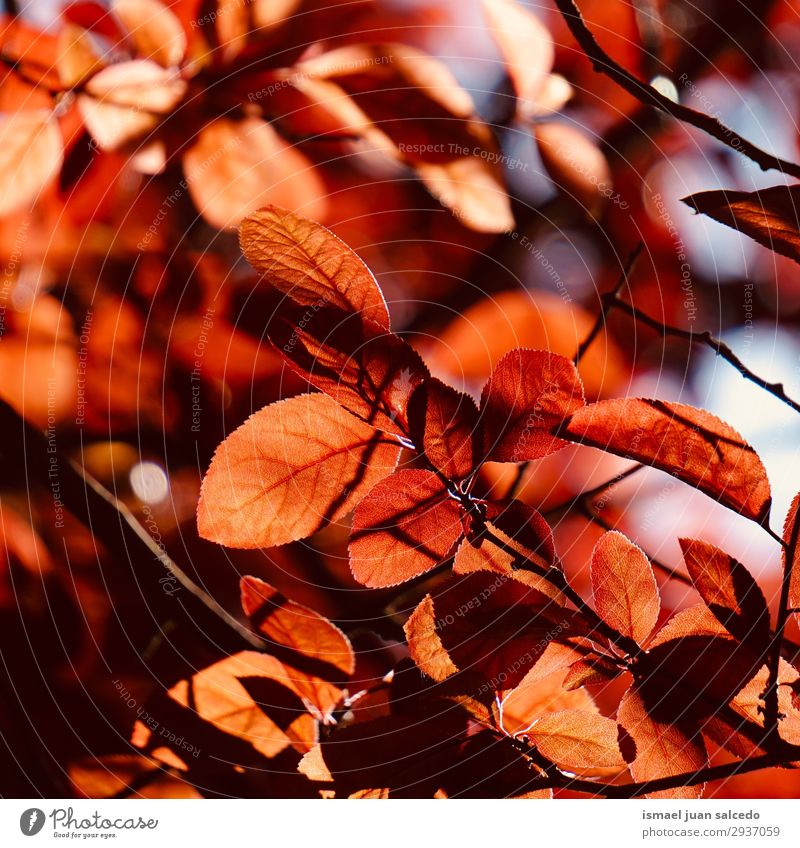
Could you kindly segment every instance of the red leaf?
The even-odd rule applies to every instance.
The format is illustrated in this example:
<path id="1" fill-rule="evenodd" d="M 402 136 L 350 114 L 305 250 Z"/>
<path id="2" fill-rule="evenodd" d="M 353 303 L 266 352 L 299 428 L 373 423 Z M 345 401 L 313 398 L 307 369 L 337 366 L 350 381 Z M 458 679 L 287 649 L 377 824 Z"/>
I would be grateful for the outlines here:
<path id="1" fill-rule="evenodd" d="M 656 624 L 660 610 L 660 599 L 652 567 L 642 550 L 618 531 L 604 533 L 595 545 L 591 562 L 591 579 L 596 609 L 600 616 L 615 629 L 641 644 L 649 637 Z"/>
<path id="2" fill-rule="evenodd" d="M 64 155 L 64 145 L 58 123 L 54 115 L 46 110 L 32 110 L 0 115 L 0 215 L 4 216 L 20 211 L 35 202 L 43 188 L 60 171 Z"/>
<path id="3" fill-rule="evenodd" d="M 585 685 L 600 683 L 606 684 L 621 674 L 622 670 L 610 660 L 601 656 L 579 660 L 571 665 L 563 683 L 565 689 L 571 691 Z"/>
<path id="4" fill-rule="evenodd" d="M 342 241 L 322 225 L 275 206 L 268 206 L 247 217 L 240 226 L 240 242 L 243 253 L 252 266 L 262 273 L 268 283 L 300 305 L 318 308 L 329 305 L 348 312 L 360 313 L 388 331 L 389 318 L 384 298 L 374 277 L 362 260 Z"/>
<path id="5" fill-rule="evenodd" d="M 325 617 L 308 607 L 288 599 L 272 586 L 256 577 L 246 576 L 240 580 L 242 609 L 258 632 L 275 645 L 289 648 L 303 657 L 319 661 L 346 675 L 352 674 L 355 669 L 355 657 L 349 641 L 343 632 Z"/>
<path id="6" fill-rule="evenodd" d="M 457 673 L 458 670 L 447 652 L 436 630 L 435 624 L 436 620 L 433 601 L 430 595 L 426 595 L 413 612 L 404 626 L 404 630 L 409 649 L 409 654 L 419 669 L 434 680 L 440 682 Z"/>
<path id="7" fill-rule="evenodd" d="M 355 511 L 349 549 L 351 569 L 356 581 L 370 587 L 387 587 L 396 585 L 424 573 L 445 560 L 462 533 L 463 507 L 452 498 L 439 478 L 431 472 L 415 470 L 402 470 L 383 481 L 372 490 Z"/>
<path id="8" fill-rule="evenodd" d="M 269 325 L 268 334 L 272 342 L 296 372 L 354 414 L 376 427 L 387 432 L 404 435 L 408 433 L 407 406 L 414 388 L 429 376 L 424 362 L 408 343 L 358 314 L 347 313 L 328 307 L 304 310 L 300 306 L 293 309 L 282 308 L 280 314 Z"/>
<path id="9" fill-rule="evenodd" d="M 698 730 L 688 721 L 676 723 L 655 720 L 649 712 L 636 687 L 631 687 L 623 697 L 618 710 L 617 721 L 635 744 L 635 757 L 630 761 L 630 771 L 635 781 L 641 782 L 703 769 L 708 763 L 704 744 Z M 650 793 L 646 797 L 686 799 L 701 797 L 703 784 L 697 783 L 690 786 Z M 626 753 L 626 747 L 623 743 L 622 750 Z"/>
<path id="10" fill-rule="evenodd" d="M 552 67 L 554 59 L 553 40 L 548 30 L 540 20 L 520 3 L 507 0 L 482 0 L 482 6 L 492 34 L 506 63 L 506 69 L 513 83 L 515 92 L 520 99 L 535 101 Z"/>
<path id="11" fill-rule="evenodd" d="M 758 521 L 764 520 L 768 515 L 771 502 L 769 482 L 760 458 L 733 428 L 708 412 L 683 404 L 648 399 L 631 398 L 602 401 L 588 406 L 575 413 L 560 433 L 576 441 L 654 466 L 699 489 L 732 509 Z"/>
<path id="12" fill-rule="evenodd" d="M 565 601 L 562 593 L 549 581 L 535 573 L 546 571 L 557 562 L 552 531 L 548 523 L 538 511 L 519 500 L 484 502 L 485 518 L 485 528 L 503 544 L 499 544 L 479 527 L 461 543 L 456 554 L 454 569 L 456 573 L 463 574 L 484 570 L 494 571 L 510 576 L 513 571 L 516 578 L 541 591 L 561 603 Z"/>
<path id="13" fill-rule="evenodd" d="M 581 773 L 597 769 L 621 770 L 626 766 L 619 749 L 617 724 L 613 720 L 591 712 L 569 709 L 541 716 L 526 730 L 526 734 L 541 754 L 561 768 Z"/>
<path id="14" fill-rule="evenodd" d="M 718 190 L 701 192 L 681 199 L 697 212 L 707 215 L 717 221 L 738 230 L 761 244 L 800 263 L 800 228 L 797 223 L 800 212 L 800 185 L 780 185 L 754 192 Z"/>
<path id="15" fill-rule="evenodd" d="M 770 617 L 765 598 L 760 588 L 744 565 L 714 545 L 697 540 L 681 539 L 679 541 L 689 573 L 697 590 L 711 611 L 729 633 L 758 652 L 766 649 L 770 641 Z"/>
<path id="16" fill-rule="evenodd" d="M 584 404 L 582 383 L 573 363 L 564 357 L 544 351 L 518 349 L 510 352 L 501 359 L 483 390 L 481 412 L 484 419 L 486 455 L 490 461 L 515 462 L 537 459 L 562 448 L 566 443 L 550 432 Z"/>
<path id="17" fill-rule="evenodd" d="M 406 632 L 415 640 L 409 645 L 412 657 L 424 659 L 424 673 L 441 675 L 455 671 L 479 671 L 493 690 L 511 689 L 519 684 L 553 641 L 566 640 L 581 628 L 577 615 L 559 605 L 548 596 L 514 578 L 478 572 L 447 583 L 432 597 L 426 598 L 412 616 L 412 625 Z"/>
<path id="18" fill-rule="evenodd" d="M 480 461 L 479 413 L 474 401 L 469 396 L 450 387 L 435 378 L 431 378 L 418 386 L 410 399 L 408 414 L 412 438 L 419 449 L 423 450 L 428 461 L 433 467 L 451 480 L 460 480 L 470 475 Z"/>
<path id="19" fill-rule="evenodd" d="M 789 608 L 800 611 L 800 538 L 800 529 L 797 525 L 800 505 L 800 493 L 793 500 L 786 518 L 783 536 L 784 540 L 791 546 L 794 540 L 794 556 L 791 563 L 786 562 L 786 549 L 782 549 L 783 568 L 791 568 L 792 572 L 790 580 L 789 601 Z"/>
<path id="20" fill-rule="evenodd" d="M 202 486 L 198 512 L 198 529 L 202 537 L 231 547 L 248 548 L 268 547 L 307 537 L 328 523 L 346 515 L 377 482 L 393 471 L 399 457 L 399 446 L 347 412 L 326 396 L 313 393 L 272 404 L 253 415 L 218 447 Z"/>

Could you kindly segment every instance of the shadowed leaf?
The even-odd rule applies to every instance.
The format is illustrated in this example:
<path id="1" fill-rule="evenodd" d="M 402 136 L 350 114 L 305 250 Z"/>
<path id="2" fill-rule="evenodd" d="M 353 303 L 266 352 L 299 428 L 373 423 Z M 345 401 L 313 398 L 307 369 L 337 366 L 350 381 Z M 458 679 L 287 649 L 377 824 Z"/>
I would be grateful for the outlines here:
<path id="1" fill-rule="evenodd" d="M 634 781 L 640 782 L 703 769 L 707 764 L 707 756 L 701 736 L 689 718 L 679 723 L 658 721 L 651 716 L 635 685 L 623 697 L 618 710 L 617 719 L 619 724 L 635 744 L 635 757 L 628 763 Z M 689 786 L 651 793 L 646 797 L 678 799 L 698 798 L 702 795 L 703 783 L 699 781 Z"/>
<path id="2" fill-rule="evenodd" d="M 412 438 L 417 446 L 423 450 L 428 461 L 433 467 L 451 480 L 457 480 L 467 477 L 476 467 L 480 459 L 479 412 L 472 398 L 446 385 L 435 378 L 430 378 L 416 388 L 409 402 L 408 414 Z"/>
<path id="3" fill-rule="evenodd" d="M 328 523 L 346 515 L 374 484 L 393 471 L 399 456 L 399 446 L 344 410 L 326 395 L 312 394 L 274 403 L 254 414 L 219 446 L 203 482 L 198 510 L 198 529 L 202 537 L 231 547 L 248 548 L 268 547 L 307 537 Z"/>
<path id="4" fill-rule="evenodd" d="M 730 634 L 757 652 L 767 649 L 770 639 L 770 616 L 763 593 L 745 566 L 717 547 L 705 542 L 689 539 L 679 539 L 680 544 L 688 571 L 696 588 L 711 611 Z"/>
<path id="5" fill-rule="evenodd" d="M 375 487 L 361 502 L 355 511 L 349 548 L 352 574 L 359 583 L 372 587 L 387 587 L 396 585 L 424 573 L 445 560 L 462 533 L 463 507 L 449 495 L 441 480 L 432 472 L 402 469 Z"/>
<path id="6" fill-rule="evenodd" d="M 758 521 L 764 520 L 769 512 L 771 498 L 769 482 L 760 458 L 733 428 L 710 413 L 684 404 L 639 398 L 629 398 L 597 402 L 577 411 L 559 433 L 576 441 L 654 466 L 699 489 L 732 509 Z"/>
<path id="7" fill-rule="evenodd" d="M 683 198 L 684 202 L 695 210 L 741 232 L 770 249 L 800 262 L 800 185 L 781 185 L 754 192 L 719 190 L 705 191 Z"/>
<path id="8" fill-rule="evenodd" d="M 255 629 L 269 641 L 289 648 L 301 655 L 330 665 L 347 675 L 352 674 L 355 669 L 355 658 L 349 641 L 343 632 L 326 618 L 308 607 L 288 599 L 272 586 L 256 577 L 246 576 L 240 582 L 242 607 L 244 612 L 250 619 Z"/>

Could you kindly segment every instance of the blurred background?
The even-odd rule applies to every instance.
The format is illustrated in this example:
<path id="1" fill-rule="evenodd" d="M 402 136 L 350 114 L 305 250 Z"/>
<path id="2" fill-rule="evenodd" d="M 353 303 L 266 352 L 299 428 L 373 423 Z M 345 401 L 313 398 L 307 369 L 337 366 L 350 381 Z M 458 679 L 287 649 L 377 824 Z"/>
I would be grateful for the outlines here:
<path id="1" fill-rule="evenodd" d="M 303 542 L 264 551 L 231 551 L 198 539 L 194 515 L 201 479 L 219 442 L 263 404 L 307 390 L 264 339 L 276 300 L 241 257 L 235 227 L 245 213 L 271 202 L 323 222 L 354 248 L 373 270 L 388 300 L 394 329 L 410 339 L 440 378 L 477 395 L 496 361 L 513 347 L 545 348 L 572 357 L 638 241 L 646 245 L 622 293 L 656 321 L 722 337 L 750 368 L 800 397 L 800 278 L 796 264 L 689 210 L 679 198 L 713 188 L 753 190 L 782 182 L 730 148 L 640 105 L 591 67 L 548 0 L 521 4 L 531 17 L 524 58 L 477 0 L 267 0 L 176 0 L 108 3 L 16 0 L 0 18 L 0 400 L 0 679 L 0 795 L 112 795 L 133 784 L 145 760 L 129 742 L 138 704 L 239 647 L 225 626 L 197 606 L 103 496 L 87 497 L 73 470 L 81 466 L 134 515 L 151 539 L 233 616 L 239 616 L 239 576 L 253 573 L 339 623 L 360 651 L 364 677 L 381 677 L 404 655 L 401 622 L 422 594 L 364 590 L 349 576 L 346 521 Z M 797 2 L 708 0 L 581 0 L 580 8 L 602 47 L 633 74 L 779 156 L 797 160 L 800 23 Z M 761 455 L 773 486 L 776 531 L 800 485 L 800 420 L 704 348 L 670 340 L 615 312 L 580 364 L 589 399 L 633 395 L 678 400 L 708 409 L 737 428 Z M 747 565 L 775 608 L 780 576 L 779 547 L 761 530 L 666 475 L 647 469 L 615 487 L 595 505 L 596 513 L 665 564 L 680 567 L 679 535 L 714 541 Z M 629 464 L 588 448 L 572 447 L 533 464 L 519 495 L 542 511 L 622 471 Z M 554 520 L 557 548 L 576 587 L 588 597 L 588 554 L 603 528 L 570 512 Z M 288 756 L 263 769 L 258 780 L 207 777 L 205 794 L 299 794 L 294 760 Z M 707 796 L 797 796 L 800 777 L 763 771 L 708 787 Z M 150 795 L 197 795 L 197 789 L 164 773 L 135 790 Z M 664 615 L 699 600 L 682 582 L 662 583 Z M 513 481 L 514 468 L 489 466 L 479 485 L 500 492 Z M 620 691 L 597 692 L 600 704 L 613 704 Z"/>

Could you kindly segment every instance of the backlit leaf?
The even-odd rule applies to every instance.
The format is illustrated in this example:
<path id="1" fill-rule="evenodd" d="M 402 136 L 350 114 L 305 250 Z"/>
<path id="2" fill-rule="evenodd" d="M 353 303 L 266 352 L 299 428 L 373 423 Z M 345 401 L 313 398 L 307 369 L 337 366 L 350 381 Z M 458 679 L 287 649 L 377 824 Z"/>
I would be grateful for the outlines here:
<path id="1" fill-rule="evenodd" d="M 793 500 L 786 518 L 783 535 L 784 539 L 790 546 L 794 540 L 794 556 L 791 563 L 787 563 L 786 549 L 782 550 L 783 568 L 792 568 L 790 581 L 789 598 L 789 608 L 800 612 L 800 538 L 800 529 L 797 525 L 800 506 L 800 493 Z"/>
<path id="2" fill-rule="evenodd" d="M 7 215 L 24 209 L 35 201 L 42 190 L 59 171 L 63 160 L 63 142 L 58 123 L 53 114 L 46 110 L 33 110 L 0 116 L 0 215 Z"/>
<path id="3" fill-rule="evenodd" d="M 399 446 L 348 413 L 326 395 L 313 394 L 301 396 L 271 404 L 253 415 L 218 447 L 203 483 L 198 510 L 198 529 L 202 537 L 231 547 L 248 548 L 268 547 L 303 538 L 348 513 L 376 482 L 392 472 L 399 457 Z"/>
<path id="4" fill-rule="evenodd" d="M 681 723 L 658 721 L 652 717 L 634 685 L 623 697 L 618 710 L 617 719 L 619 724 L 635 744 L 635 756 L 629 763 L 631 774 L 636 782 L 652 780 L 702 769 L 707 765 L 707 756 L 703 742 L 698 730 L 692 726 L 691 718 Z M 646 797 L 680 799 L 697 798 L 701 796 L 703 785 L 701 780 L 688 786 L 651 793 Z M 626 751 L 624 743 L 621 750 Z"/>
<path id="5" fill-rule="evenodd" d="M 521 4 L 512 0 L 482 0 L 482 6 L 492 34 L 506 63 L 505 67 L 514 85 L 515 92 L 520 99 L 535 101 L 552 66 L 555 56 L 553 41 L 549 31 L 539 19 Z"/>
<path id="6" fill-rule="evenodd" d="M 445 560 L 462 533 L 463 507 L 452 498 L 439 478 L 432 472 L 402 469 L 379 484 L 361 501 L 354 514 L 349 548 L 351 570 L 357 582 L 370 587 L 387 587 L 396 585 L 424 573 Z"/>
<path id="7" fill-rule="evenodd" d="M 679 539 L 686 565 L 695 587 L 711 611 L 728 632 L 757 651 L 767 648 L 770 638 L 770 617 L 765 598 L 760 588 L 744 565 L 714 545 L 697 540 Z"/>
<path id="8" fill-rule="evenodd" d="M 507 690 L 517 686 L 543 655 L 551 643 L 566 640 L 580 630 L 581 624 L 576 615 L 555 602 L 547 595 L 514 578 L 483 572 L 477 572 L 449 581 L 423 602 L 424 608 L 416 610 L 413 631 L 416 639 L 421 640 L 419 651 L 426 661 L 425 673 L 450 671 L 452 667 L 445 660 L 434 637 L 438 639 L 454 667 L 460 671 L 477 671 L 485 678 L 491 690 Z"/>
<path id="9" fill-rule="evenodd" d="M 290 600 L 269 584 L 255 577 L 247 576 L 240 581 L 242 606 L 244 612 L 250 619 L 255 629 L 270 642 L 290 649 L 303 657 L 319 661 L 342 674 L 351 675 L 355 668 L 355 659 L 351 645 L 345 634 L 328 619 L 306 606 Z"/>
<path id="10" fill-rule="evenodd" d="M 612 531 L 604 534 L 594 546 L 591 563 L 591 579 L 596 610 L 605 621 L 621 633 L 642 644 L 649 637 L 656 624 L 660 610 L 660 599 L 654 574 L 651 565 L 642 550 L 621 533 Z"/>
<path id="11" fill-rule="evenodd" d="M 347 312 L 358 312 L 385 329 L 389 329 L 389 318 L 384 298 L 372 273 L 358 256 L 342 241 L 322 225 L 287 210 L 269 206 L 250 215 L 240 226 L 240 242 L 243 253 L 252 266 L 262 274 L 266 282 L 302 306 L 319 307 L 329 305 Z"/>
<path id="12" fill-rule="evenodd" d="M 409 654 L 421 671 L 436 681 L 443 681 L 458 671 L 437 634 L 435 624 L 435 614 L 433 601 L 430 595 L 426 595 L 411 615 L 404 626 L 404 630 L 409 649 Z"/>
<path id="13" fill-rule="evenodd" d="M 514 227 L 514 222 L 504 182 L 499 149 L 489 128 L 476 114 L 472 98 L 443 63 L 412 47 L 398 44 L 366 45 L 361 44 L 329 51 L 300 64 L 298 87 L 334 113 L 344 125 L 364 135 L 377 147 L 403 160 L 414 168 L 431 193 L 470 227 L 485 232 L 503 232 Z"/>
<path id="14" fill-rule="evenodd" d="M 305 308 L 285 306 L 268 327 L 269 338 L 292 368 L 312 385 L 329 395 L 352 413 L 380 430 L 399 435 L 407 435 L 409 430 L 407 408 L 412 392 L 429 375 L 424 362 L 406 341 L 357 313 L 343 311 L 329 307 Z"/>
<path id="15" fill-rule="evenodd" d="M 768 515 L 771 502 L 769 481 L 760 458 L 733 428 L 710 413 L 684 404 L 648 399 L 628 398 L 602 401 L 579 410 L 560 431 L 560 435 L 656 467 L 697 488 L 734 510 L 761 522 Z"/>
<path id="16" fill-rule="evenodd" d="M 286 142 L 268 122 L 253 117 L 237 121 L 226 118 L 214 119 L 203 128 L 184 156 L 184 169 L 192 199 L 206 220 L 213 226 L 222 229 L 235 227 L 248 215 L 267 203 L 296 205 L 310 216 L 324 216 L 327 210 L 326 188 L 313 164 L 300 150 Z M 276 252 L 276 262 L 280 262 L 280 254 Z"/>
<path id="17" fill-rule="evenodd" d="M 489 460 L 505 462 L 518 462 L 537 459 L 562 448 L 567 443 L 552 435 L 551 431 L 578 409 L 584 406 L 583 387 L 579 376 L 572 362 L 564 357 L 544 351 L 518 349 L 510 352 L 498 363 L 482 392 L 481 411 L 484 422 L 486 454 Z"/>
<path id="18" fill-rule="evenodd" d="M 139 57 L 152 60 L 166 67 L 178 65 L 183 58 L 187 44 L 186 35 L 180 22 L 171 10 L 158 0 L 113 0 L 112 5 L 113 12 L 126 29 Z"/>
<path id="19" fill-rule="evenodd" d="M 525 732 L 529 739 L 545 757 L 560 767 L 577 772 L 584 772 L 588 769 L 608 769 L 621 770 L 626 766 L 619 749 L 617 724 L 613 720 L 594 713 L 577 710 L 563 710 L 538 717 Z"/>
<path id="20" fill-rule="evenodd" d="M 800 185 L 780 185 L 754 192 L 719 190 L 705 191 L 683 198 L 683 202 L 695 210 L 743 233 L 763 245 L 800 263 Z"/>
<path id="21" fill-rule="evenodd" d="M 419 449 L 423 450 L 428 461 L 433 467 L 451 480 L 463 479 L 473 471 L 479 462 L 479 412 L 472 398 L 433 378 L 419 385 L 415 390 L 410 400 L 408 413 L 412 438 Z"/>
<path id="22" fill-rule="evenodd" d="M 540 513 L 520 500 L 488 502 L 482 505 L 485 515 L 485 529 L 476 524 L 459 547 L 455 557 L 454 569 L 456 573 L 464 574 L 483 570 L 493 571 L 509 575 L 513 572 L 516 578 L 545 593 L 560 603 L 564 602 L 563 595 L 552 583 L 540 575 L 556 563 L 556 556 L 551 527 Z"/>

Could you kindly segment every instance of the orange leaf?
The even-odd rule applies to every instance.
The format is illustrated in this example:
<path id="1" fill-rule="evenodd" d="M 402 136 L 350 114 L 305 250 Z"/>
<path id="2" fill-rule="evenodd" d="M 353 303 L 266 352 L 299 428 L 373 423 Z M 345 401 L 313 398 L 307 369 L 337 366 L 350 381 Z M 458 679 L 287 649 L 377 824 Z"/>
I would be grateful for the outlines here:
<path id="1" fill-rule="evenodd" d="M 732 509 L 761 522 L 768 516 L 771 500 L 769 481 L 760 458 L 732 427 L 706 411 L 678 403 L 636 398 L 602 401 L 579 410 L 558 433 L 576 441 L 654 466 L 699 489 Z"/>
<path id="2" fill-rule="evenodd" d="M 160 118 L 174 109 L 187 91 L 187 82 L 158 64 L 145 59 L 110 64 L 90 78 L 85 86 L 85 94 L 78 94 L 78 104 L 85 126 L 102 150 L 117 150 L 150 132 L 158 125 Z"/>
<path id="3" fill-rule="evenodd" d="M 660 600 L 654 573 L 649 561 L 641 549 L 619 532 L 613 531 L 604 534 L 594 546 L 591 563 L 591 578 L 596 610 L 605 621 L 621 633 L 641 644 L 648 638 L 656 624 L 660 610 Z"/>
<path id="4" fill-rule="evenodd" d="M 198 529 L 202 537 L 231 547 L 248 548 L 268 547 L 307 537 L 328 523 L 346 515 L 374 484 L 393 471 L 399 457 L 399 447 L 366 424 L 352 416 L 327 396 L 314 394 L 301 396 L 271 404 L 253 415 L 218 447 L 202 486 L 198 512 Z"/>
<path id="5" fill-rule="evenodd" d="M 619 749 L 617 724 L 613 720 L 591 712 L 570 709 L 551 713 L 537 718 L 525 733 L 541 754 L 561 768 L 584 773 L 589 769 L 624 769 L 625 763 Z"/>
<path id="6" fill-rule="evenodd" d="M 252 651 L 243 651 L 215 663 L 180 681 L 170 689 L 166 700 L 171 709 L 154 705 L 142 718 L 134 733 L 134 744 L 145 750 L 158 750 L 162 742 L 161 726 L 178 729 L 180 720 L 185 720 L 186 742 L 208 754 L 205 744 L 214 745 L 214 737 L 206 738 L 205 724 L 245 742 L 261 755 L 272 759 L 292 744 L 302 751 L 309 750 L 314 742 L 314 718 L 309 711 L 313 709 L 318 718 L 325 719 L 340 701 L 342 693 L 336 686 L 285 665 L 273 657 Z M 191 710 L 205 725 L 198 725 L 182 712 L 175 712 L 176 706 Z M 277 694 L 285 689 L 289 698 Z M 181 746 L 174 751 L 181 757 Z"/>
<path id="7" fill-rule="evenodd" d="M 614 193 L 610 167 L 602 151 L 585 134 L 569 124 L 550 122 L 536 123 L 534 133 L 542 161 L 553 182 L 560 190 L 591 215 L 597 215 L 602 208 L 606 199 Z"/>
<path id="8" fill-rule="evenodd" d="M 482 392 L 481 411 L 484 420 L 486 459 L 503 462 L 518 462 L 541 458 L 564 447 L 567 443 L 552 435 L 551 431 L 584 404 L 582 383 L 573 363 L 564 357 L 544 351 L 517 349 L 504 356 L 498 364 Z"/>
<path id="9" fill-rule="evenodd" d="M 543 655 L 550 644 L 571 637 L 580 626 L 577 615 L 554 602 L 550 597 L 515 578 L 478 571 L 444 584 L 416 615 L 413 632 L 417 638 L 424 637 L 419 653 L 425 652 L 428 668 L 440 671 L 451 668 L 440 654 L 435 635 L 455 668 L 461 671 L 477 671 L 486 679 L 491 690 L 505 690 L 517 686 Z"/>
<path id="10" fill-rule="evenodd" d="M 783 568 L 791 568 L 792 572 L 790 580 L 789 599 L 789 608 L 800 611 L 800 537 L 800 529 L 797 525 L 800 506 L 800 493 L 793 500 L 787 515 L 784 527 L 783 539 L 790 545 L 794 539 L 794 557 L 791 563 L 786 562 L 786 549 L 782 549 Z"/>
<path id="11" fill-rule="evenodd" d="M 439 478 L 429 471 L 402 470 L 382 481 L 361 502 L 355 511 L 349 549 L 352 574 L 359 583 L 373 588 L 394 586 L 424 573 L 445 560 L 462 533 L 463 507 L 452 498 Z"/>
<path id="12" fill-rule="evenodd" d="M 484 502 L 485 526 L 500 541 L 500 545 L 479 527 L 461 543 L 456 553 L 454 571 L 459 574 L 488 570 L 510 575 L 513 570 L 515 578 L 541 591 L 560 603 L 565 602 L 562 593 L 549 581 L 535 572 L 546 571 L 557 562 L 551 527 L 538 511 L 518 500 Z"/>
<path id="13" fill-rule="evenodd" d="M 514 222 L 504 182 L 500 151 L 488 126 L 476 116 L 473 101 L 445 65 L 415 48 L 400 44 L 366 45 L 361 44 L 329 51 L 298 65 L 298 87 L 338 117 L 342 124 L 364 135 L 378 148 L 389 152 L 414 167 L 430 192 L 469 226 L 481 231 L 501 233 L 514 227 Z"/>
<path id="14" fill-rule="evenodd" d="M 347 312 L 358 312 L 388 331 L 389 319 L 386 304 L 374 276 L 363 262 L 344 242 L 320 224 L 278 207 L 268 206 L 251 215 L 242 222 L 240 229 L 240 242 L 243 253 L 252 266 L 264 276 L 265 281 L 300 305 L 312 307 L 332 306 Z"/>
<path id="15" fill-rule="evenodd" d="M 513 348 L 543 349 L 571 358 L 591 330 L 595 317 L 576 302 L 566 302 L 563 296 L 543 291 L 509 290 L 482 299 L 468 308 L 428 342 L 431 346 L 423 352 L 433 374 L 457 385 L 463 380 L 471 386 L 484 384 L 501 358 Z M 587 392 L 592 398 L 613 393 L 624 377 L 622 356 L 615 342 L 602 333 L 581 359 L 578 368 Z M 524 236 L 519 245 L 531 252 L 535 244 Z"/>
<path id="16" fill-rule="evenodd" d="M 423 450 L 428 461 L 433 467 L 451 480 L 459 480 L 468 476 L 478 464 L 480 447 L 478 438 L 479 412 L 472 398 L 433 378 L 420 384 L 415 390 L 409 402 L 408 414 L 412 438 L 419 449 Z"/>
<path id="17" fill-rule="evenodd" d="M 698 212 L 739 231 L 772 250 L 800 262 L 800 227 L 797 222 L 800 211 L 800 185 L 779 185 L 759 191 L 751 192 L 720 190 L 701 192 L 681 199 Z"/>
<path id="18" fill-rule="evenodd" d="M 502 729 L 511 735 L 518 735 L 524 731 L 540 717 L 552 713 L 568 710 L 579 710 L 583 713 L 597 713 L 597 708 L 589 692 L 581 687 L 568 690 L 564 687 L 565 669 L 562 667 L 543 675 L 539 674 L 539 667 L 547 662 L 545 657 L 529 672 L 518 686 L 505 694 L 502 699 Z M 563 647 L 554 642 L 549 650 Z M 569 656 L 565 649 L 562 657 L 568 660 Z"/>
<path id="19" fill-rule="evenodd" d="M 68 767 L 68 774 L 78 796 L 90 799 L 123 797 L 128 796 L 150 798 L 202 798 L 201 794 L 187 783 L 166 771 L 154 760 L 137 754 L 111 754 L 98 757 L 90 756 L 71 762 Z"/>
<path id="20" fill-rule="evenodd" d="M 622 698 L 616 720 L 635 744 L 635 756 L 629 761 L 631 774 L 636 782 L 641 782 L 704 769 L 708 763 L 704 744 L 698 731 L 689 722 L 675 723 L 656 720 L 650 714 L 636 687 L 631 687 Z M 702 783 L 696 783 L 690 786 L 650 793 L 647 797 L 685 799 L 698 798 L 702 793 Z M 622 750 L 626 753 L 626 747 L 623 743 Z"/>
<path id="21" fill-rule="evenodd" d="M 4 216 L 22 210 L 37 199 L 40 192 L 59 171 L 63 161 L 63 142 L 58 123 L 53 114 L 47 110 L 19 111 L 12 115 L 0 115 L 0 215 Z"/>
<path id="22" fill-rule="evenodd" d="M 139 57 L 152 60 L 166 67 L 178 65 L 183 58 L 187 44 L 186 35 L 180 22 L 173 12 L 158 0 L 112 0 L 112 11 L 127 30 Z"/>
<path id="23" fill-rule="evenodd" d="M 430 595 L 426 595 L 413 612 L 404 626 L 404 630 L 409 649 L 409 653 L 419 669 L 434 680 L 440 682 L 459 671 L 452 661 L 436 631 L 435 623 L 436 621 L 433 601 Z"/>
<path id="24" fill-rule="evenodd" d="M 695 587 L 713 614 L 728 631 L 741 642 L 746 643 L 756 652 L 766 649 L 770 640 L 770 617 L 765 598 L 760 588 L 745 566 L 714 545 L 697 540 L 681 539 L 679 541 L 688 570 Z"/>
<path id="25" fill-rule="evenodd" d="M 351 645 L 345 634 L 328 619 L 306 606 L 290 600 L 269 584 L 253 576 L 246 576 L 240 581 L 242 609 L 250 619 L 255 629 L 270 642 L 289 648 L 303 657 L 318 661 L 332 667 L 336 678 L 336 671 L 349 675 L 355 671 L 355 659 Z"/>
<path id="26" fill-rule="evenodd" d="M 222 229 L 238 226 L 243 218 L 268 202 L 297 205 L 311 216 L 324 216 L 327 212 L 326 188 L 315 166 L 300 150 L 286 142 L 269 123 L 255 117 L 236 121 L 226 118 L 218 118 L 205 126 L 184 155 L 183 163 L 190 194 L 199 211 L 212 226 Z"/>
<path id="27" fill-rule="evenodd" d="M 424 362 L 408 343 L 359 314 L 326 307 L 305 310 L 301 307 L 288 308 L 284 306 L 268 328 L 269 338 L 293 369 L 310 383 L 332 397 L 349 411 L 381 430 L 399 435 L 408 434 L 407 405 L 416 386 L 429 376 Z"/>
<path id="28" fill-rule="evenodd" d="M 579 660 L 571 665 L 564 680 L 564 688 L 570 691 L 584 685 L 609 682 L 621 674 L 621 669 L 607 658 L 600 656 Z"/>
<path id="29" fill-rule="evenodd" d="M 542 22 L 526 8 L 513 0 L 482 0 L 482 5 L 492 35 L 497 43 L 505 63 L 506 70 L 512 81 L 518 98 L 535 102 L 554 61 L 555 53 L 552 37 Z"/>

